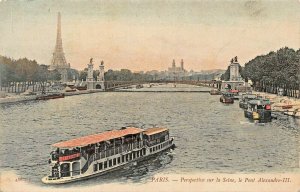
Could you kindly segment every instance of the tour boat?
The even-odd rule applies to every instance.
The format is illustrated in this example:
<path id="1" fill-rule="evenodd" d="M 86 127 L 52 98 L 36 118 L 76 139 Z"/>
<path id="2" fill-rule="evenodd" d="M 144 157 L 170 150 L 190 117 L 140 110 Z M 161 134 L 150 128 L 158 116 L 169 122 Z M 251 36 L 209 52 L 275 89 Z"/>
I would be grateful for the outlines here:
<path id="1" fill-rule="evenodd" d="M 53 150 L 50 154 L 49 165 L 50 163 L 50 174 L 42 179 L 42 182 L 48 184 L 59 184 L 71 182 L 105 174 L 109 172 L 123 167 L 126 165 L 135 164 L 159 153 L 165 151 L 170 150 L 174 148 L 173 138 L 170 138 L 168 128 L 150 128 L 145 130 L 143 129 L 132 127 L 126 127 L 119 130 L 114 130 L 92 135 L 86 136 L 57 143 L 52 145 Z"/>
<path id="2" fill-rule="evenodd" d="M 259 123 L 263 123 L 270 122 L 272 118 L 270 101 L 268 100 L 258 99 L 254 99 L 249 101 L 248 100 L 247 109 L 244 110 L 244 113 L 245 117 L 250 119 L 251 120 L 258 121 Z"/>

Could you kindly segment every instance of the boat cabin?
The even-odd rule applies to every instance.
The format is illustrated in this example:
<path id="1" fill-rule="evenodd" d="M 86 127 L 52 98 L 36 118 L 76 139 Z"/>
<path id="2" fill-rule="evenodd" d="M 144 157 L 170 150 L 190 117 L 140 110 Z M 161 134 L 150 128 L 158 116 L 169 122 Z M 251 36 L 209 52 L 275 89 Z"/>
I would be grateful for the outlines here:
<path id="1" fill-rule="evenodd" d="M 152 146 L 165 141 L 169 140 L 169 133 L 168 129 L 164 128 L 148 128 L 144 133 L 144 139 L 146 140 L 147 144 L 147 146 Z"/>
<path id="2" fill-rule="evenodd" d="M 256 96 L 258 95 L 252 94 L 243 94 L 241 97 L 241 99 L 239 103 L 239 107 L 243 109 L 247 109 L 248 105 L 248 101 L 259 98 Z"/>

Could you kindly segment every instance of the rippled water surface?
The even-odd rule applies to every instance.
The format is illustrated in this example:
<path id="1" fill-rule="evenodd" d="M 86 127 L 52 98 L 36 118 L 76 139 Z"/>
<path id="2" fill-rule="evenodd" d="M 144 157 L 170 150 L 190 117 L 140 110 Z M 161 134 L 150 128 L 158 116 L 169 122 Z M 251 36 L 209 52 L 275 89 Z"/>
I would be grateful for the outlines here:
<path id="1" fill-rule="evenodd" d="M 138 165 L 136 168 L 128 167 L 120 172 L 101 177 L 101 181 L 105 182 L 116 181 L 121 182 L 129 179 L 133 181 L 142 182 L 155 173 L 175 173 L 208 172 L 230 173 L 243 172 L 249 173 L 256 172 L 293 172 L 299 170 L 299 139 L 300 121 L 286 116 L 282 116 L 270 123 L 263 125 L 251 124 L 244 118 L 242 110 L 238 106 L 238 102 L 232 105 L 224 105 L 219 102 L 219 96 L 211 96 L 207 93 L 186 93 L 182 92 L 170 93 L 155 93 L 106 92 L 87 95 L 82 95 L 53 100 L 21 103 L 0 106 L 0 125 L 1 129 L 0 140 L 0 171 L 9 171 L 14 170 L 20 176 L 35 184 L 40 185 L 40 179 L 49 172 L 47 161 L 49 157 L 50 145 L 60 141 L 113 129 L 118 129 L 123 126 L 130 125 L 149 127 L 155 125 L 169 127 L 171 136 L 174 136 L 177 147 L 172 155 L 163 155 Z M 99 177 L 76 183 L 70 185 L 77 185 L 83 182 L 87 184 L 99 183 Z"/>

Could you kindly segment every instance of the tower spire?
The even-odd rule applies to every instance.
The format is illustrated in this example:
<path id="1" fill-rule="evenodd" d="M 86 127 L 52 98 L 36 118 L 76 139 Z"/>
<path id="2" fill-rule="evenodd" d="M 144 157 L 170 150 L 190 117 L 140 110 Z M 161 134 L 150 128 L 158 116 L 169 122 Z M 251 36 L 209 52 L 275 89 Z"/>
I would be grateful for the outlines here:
<path id="1" fill-rule="evenodd" d="M 69 64 L 67 64 L 63 50 L 61 32 L 61 14 L 62 13 L 58 12 L 57 23 L 57 34 L 56 43 L 51 64 L 51 68 L 52 70 L 57 69 L 61 75 L 61 81 L 65 82 L 68 80 L 67 73 L 67 69 L 70 68 Z"/>
<path id="2" fill-rule="evenodd" d="M 57 25 L 57 34 L 56 45 L 56 49 L 61 50 L 59 51 L 63 52 L 62 44 L 61 31 L 61 16 L 60 12 L 58 12 Z"/>

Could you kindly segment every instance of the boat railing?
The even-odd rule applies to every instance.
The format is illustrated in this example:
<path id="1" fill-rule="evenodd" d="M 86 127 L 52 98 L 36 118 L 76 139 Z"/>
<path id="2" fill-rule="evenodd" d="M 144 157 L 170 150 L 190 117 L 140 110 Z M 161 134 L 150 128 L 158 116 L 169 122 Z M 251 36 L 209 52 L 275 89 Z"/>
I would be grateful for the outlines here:
<path id="1" fill-rule="evenodd" d="M 143 142 L 133 142 L 135 143 L 125 144 L 109 149 L 108 149 L 104 151 L 100 151 L 102 152 L 92 154 L 89 158 L 85 165 L 82 167 L 81 172 L 82 173 L 86 172 L 90 164 L 94 161 L 108 157 L 125 152 L 135 149 L 137 149 L 143 147 Z"/>
<path id="2" fill-rule="evenodd" d="M 97 153 L 95 153 L 91 155 L 88 160 L 82 168 L 81 171 L 81 173 L 85 173 L 88 169 L 90 164 L 94 161 L 96 154 Z"/>

